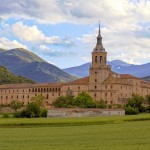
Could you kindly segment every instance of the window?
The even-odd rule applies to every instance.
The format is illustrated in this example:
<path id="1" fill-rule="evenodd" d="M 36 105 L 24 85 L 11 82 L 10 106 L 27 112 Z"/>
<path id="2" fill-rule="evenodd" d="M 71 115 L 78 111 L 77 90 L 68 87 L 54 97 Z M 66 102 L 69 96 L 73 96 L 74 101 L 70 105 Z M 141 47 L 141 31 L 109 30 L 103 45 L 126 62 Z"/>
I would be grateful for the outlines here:
<path id="1" fill-rule="evenodd" d="M 107 89 L 107 85 L 105 85 L 105 89 Z"/>
<path id="2" fill-rule="evenodd" d="M 58 91 L 60 91 L 60 88 L 58 88 Z"/>
<path id="3" fill-rule="evenodd" d="M 97 82 L 97 79 L 95 79 L 95 82 Z"/>
<path id="4" fill-rule="evenodd" d="M 95 89 L 97 89 L 97 86 L 95 86 Z"/>
<path id="5" fill-rule="evenodd" d="M 95 61 L 97 64 L 97 56 L 95 56 Z"/>
<path id="6" fill-rule="evenodd" d="M 112 97 L 113 94 L 111 92 L 110 96 Z"/>
<path id="7" fill-rule="evenodd" d="M 49 97 L 48 93 L 46 96 L 46 99 L 50 98 Z"/>
<path id="8" fill-rule="evenodd" d="M 95 73 L 96 74 L 97 74 L 96 70 Z"/>
<path id="9" fill-rule="evenodd" d="M 105 93 L 105 97 L 107 97 L 107 93 Z"/>
<path id="10" fill-rule="evenodd" d="M 78 87 L 78 90 L 80 90 L 80 87 Z"/>
<path id="11" fill-rule="evenodd" d="M 104 62 L 103 61 L 103 57 L 101 55 L 100 57 L 100 63 Z"/>
<path id="12" fill-rule="evenodd" d="M 113 89 L 113 85 L 111 85 L 111 89 Z"/>

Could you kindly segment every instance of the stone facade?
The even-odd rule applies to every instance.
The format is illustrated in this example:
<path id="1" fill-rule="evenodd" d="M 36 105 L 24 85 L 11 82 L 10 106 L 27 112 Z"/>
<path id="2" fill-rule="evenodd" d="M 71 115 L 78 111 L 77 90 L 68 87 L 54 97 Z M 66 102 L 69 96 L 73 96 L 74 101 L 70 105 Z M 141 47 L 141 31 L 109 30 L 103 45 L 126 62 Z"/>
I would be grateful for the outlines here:
<path id="1" fill-rule="evenodd" d="M 89 76 L 80 79 L 65 83 L 48 83 L 26 84 L 16 84 L 4 85 L 0 85 L 0 104 L 8 104 L 13 100 L 17 100 L 21 101 L 25 104 L 29 103 L 31 98 L 32 97 L 38 95 L 36 94 L 41 94 L 45 96 L 47 101 L 47 106 L 51 106 L 53 101 L 58 97 L 60 96 L 71 95 L 77 96 L 80 92 L 84 91 L 88 93 L 92 96 L 93 99 L 97 100 L 97 101 L 101 99 L 105 100 L 108 104 L 123 104 L 127 102 L 128 98 L 129 98 L 134 94 L 138 94 L 144 96 L 148 94 L 150 94 L 150 83 L 128 74 L 118 74 L 114 72 L 111 71 L 111 66 L 107 65 L 107 53 L 104 48 L 102 44 L 102 37 L 100 31 L 100 27 L 95 48 L 93 49 L 92 56 L 92 64 L 90 68 L 89 69 Z"/>

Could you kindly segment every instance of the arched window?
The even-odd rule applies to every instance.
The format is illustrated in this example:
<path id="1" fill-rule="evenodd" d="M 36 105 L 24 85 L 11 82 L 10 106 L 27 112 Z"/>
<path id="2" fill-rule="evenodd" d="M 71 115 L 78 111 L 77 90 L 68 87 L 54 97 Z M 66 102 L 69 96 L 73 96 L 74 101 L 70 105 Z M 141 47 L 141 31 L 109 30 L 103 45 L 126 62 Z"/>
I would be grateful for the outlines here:
<path id="1" fill-rule="evenodd" d="M 95 56 L 95 62 L 97 62 L 97 56 Z"/>
<path id="2" fill-rule="evenodd" d="M 101 55 L 100 57 L 100 63 L 104 62 L 103 61 L 103 57 Z"/>

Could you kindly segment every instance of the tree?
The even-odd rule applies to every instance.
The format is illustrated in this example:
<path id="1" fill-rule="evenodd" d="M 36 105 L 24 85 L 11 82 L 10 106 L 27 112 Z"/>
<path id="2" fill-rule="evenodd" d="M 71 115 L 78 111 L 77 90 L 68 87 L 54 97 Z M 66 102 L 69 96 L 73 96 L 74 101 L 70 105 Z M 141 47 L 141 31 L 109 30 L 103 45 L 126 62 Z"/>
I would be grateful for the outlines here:
<path id="1" fill-rule="evenodd" d="M 36 103 L 40 106 L 44 106 L 44 104 L 46 100 L 45 96 L 44 96 L 40 94 L 36 96 L 31 98 L 31 102 L 35 102 Z"/>
<path id="2" fill-rule="evenodd" d="M 19 101 L 15 100 L 13 100 L 12 102 L 11 100 L 10 107 L 15 110 L 15 112 L 23 106 L 23 103 Z"/>
<path id="3" fill-rule="evenodd" d="M 57 98 L 56 99 L 53 103 L 54 106 L 58 108 L 64 108 L 73 107 L 74 105 L 74 96 L 61 96 Z"/>
<path id="4" fill-rule="evenodd" d="M 74 101 L 74 105 L 81 108 L 95 108 L 96 106 L 94 102 L 93 101 L 92 97 L 88 94 L 86 92 L 83 92 L 79 93 L 77 97 L 76 97 Z"/>
<path id="5" fill-rule="evenodd" d="M 126 106 L 126 107 L 131 106 L 133 108 L 139 109 L 137 110 L 140 112 L 144 112 L 145 110 L 144 106 L 142 105 L 144 102 L 144 98 L 142 96 L 135 94 L 133 94 L 131 98 L 129 100 Z"/>
<path id="6" fill-rule="evenodd" d="M 127 106 L 125 109 L 125 114 L 128 115 L 134 115 L 139 113 L 138 109 L 136 108 L 130 107 L 132 106 Z"/>

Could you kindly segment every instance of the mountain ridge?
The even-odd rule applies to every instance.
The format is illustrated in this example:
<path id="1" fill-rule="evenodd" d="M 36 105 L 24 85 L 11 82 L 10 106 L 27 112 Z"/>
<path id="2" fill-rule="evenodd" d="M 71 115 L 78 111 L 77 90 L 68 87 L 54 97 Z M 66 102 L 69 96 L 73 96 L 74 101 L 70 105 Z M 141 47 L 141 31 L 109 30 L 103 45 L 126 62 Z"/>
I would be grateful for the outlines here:
<path id="1" fill-rule="evenodd" d="M 25 78 L 21 76 L 17 76 L 13 74 L 8 70 L 6 68 L 2 66 L 0 66 L 0 85 L 5 84 L 9 84 L 24 83 L 34 83 L 36 82 L 30 79 L 26 78 Z"/>
<path id="2" fill-rule="evenodd" d="M 119 60 L 114 60 L 112 61 L 108 61 L 107 64 L 110 65 L 111 65 L 112 71 L 113 71 L 119 74 L 130 74 L 132 75 L 140 78 L 143 77 L 150 75 L 150 62 L 145 64 L 139 65 L 129 64 L 123 61 Z M 82 65 L 68 68 L 62 69 L 65 71 L 70 74 L 77 76 L 78 74 L 78 77 L 84 77 L 89 75 L 89 68 L 91 64 L 91 62 L 83 64 Z"/>
<path id="3" fill-rule="evenodd" d="M 16 75 L 20 75 L 24 77 L 29 78 L 37 82 L 64 82 L 72 80 L 76 78 L 74 77 L 69 74 L 65 72 L 59 68 L 53 65 L 48 63 L 44 60 L 35 54 L 25 49 L 21 48 L 15 48 L 17 49 L 5 50 L 0 52 L 0 65 L 4 66 L 14 74 Z"/>

